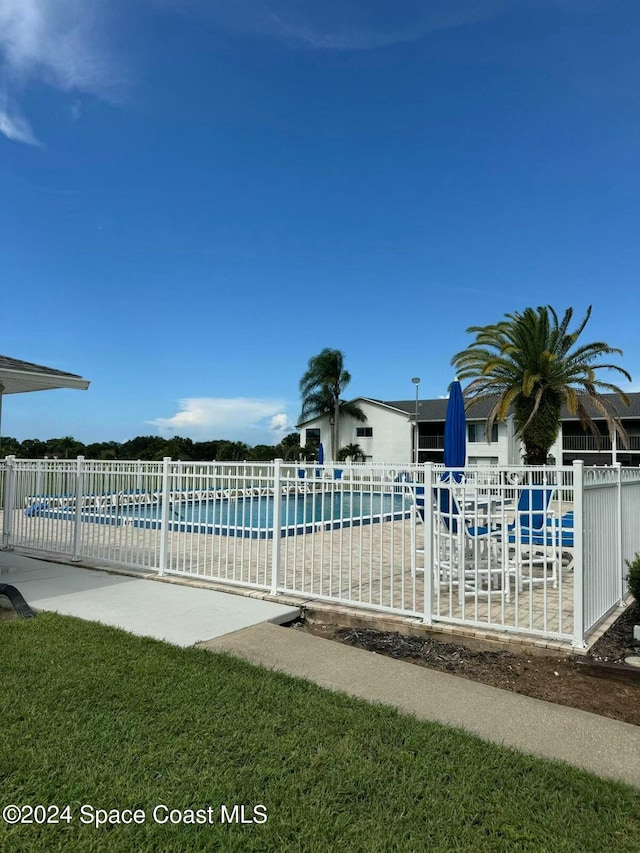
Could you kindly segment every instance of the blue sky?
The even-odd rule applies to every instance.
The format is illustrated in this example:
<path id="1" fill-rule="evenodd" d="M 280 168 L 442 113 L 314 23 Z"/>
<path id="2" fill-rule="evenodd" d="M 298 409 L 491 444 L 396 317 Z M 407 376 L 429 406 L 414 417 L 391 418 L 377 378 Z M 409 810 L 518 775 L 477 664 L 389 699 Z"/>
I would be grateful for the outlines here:
<path id="1" fill-rule="evenodd" d="M 81 374 L 92 381 L 88 392 L 56 391 L 6 397 L 1 431 L 20 439 L 70 434 L 87 443 L 156 433 L 274 443 L 295 424 L 299 411 L 298 382 L 310 357 L 326 346 L 343 350 L 353 378 L 347 396 L 413 399 L 412 376 L 421 377 L 420 397 L 446 395 L 452 355 L 473 340 L 464 330 L 532 305 L 574 306 L 577 320 L 594 304 L 584 341 L 603 340 L 624 350 L 623 364 L 640 390 L 640 171 L 640 4 L 633 0 L 356 0 L 128 0 L 3 0 L 0 10 L 0 271 L 2 282 L 2 354 Z"/>

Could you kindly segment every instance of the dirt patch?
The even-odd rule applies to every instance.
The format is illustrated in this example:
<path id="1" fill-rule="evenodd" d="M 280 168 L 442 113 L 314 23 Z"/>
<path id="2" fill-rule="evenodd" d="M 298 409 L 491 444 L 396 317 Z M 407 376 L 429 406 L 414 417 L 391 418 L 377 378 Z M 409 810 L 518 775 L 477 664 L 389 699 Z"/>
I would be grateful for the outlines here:
<path id="1" fill-rule="evenodd" d="M 4 621 L 8 621 L 12 619 L 17 618 L 17 615 L 14 610 L 4 609 L 6 608 L 0 608 L 0 622 Z"/>
<path id="2" fill-rule="evenodd" d="M 364 628 L 349 628 L 317 623 L 306 623 L 298 627 L 310 633 L 400 660 L 435 669 L 536 698 L 580 709 L 640 726 L 640 678 L 632 682 L 621 681 L 614 677 L 603 678 L 590 675 L 577 659 L 565 656 L 529 655 L 507 651 L 473 651 L 461 643 L 444 642 L 430 637 L 416 637 Z M 640 644 L 633 641 L 633 626 L 640 623 L 640 607 L 635 604 L 627 608 L 582 661 L 617 663 L 632 655 L 640 655 Z"/>

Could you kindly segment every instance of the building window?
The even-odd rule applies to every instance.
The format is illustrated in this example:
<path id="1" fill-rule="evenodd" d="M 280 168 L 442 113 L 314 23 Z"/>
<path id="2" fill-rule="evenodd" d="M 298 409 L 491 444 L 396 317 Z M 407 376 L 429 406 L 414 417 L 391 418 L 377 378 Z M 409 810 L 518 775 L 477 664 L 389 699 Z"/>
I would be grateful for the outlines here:
<path id="1" fill-rule="evenodd" d="M 485 423 L 468 423 L 468 441 L 471 443 L 486 442 L 486 427 Z M 491 441 L 495 443 L 498 439 L 498 427 L 497 423 L 494 423 L 491 431 Z"/>
<path id="2" fill-rule="evenodd" d="M 373 433 L 372 427 L 356 427 L 356 437 L 372 437 Z"/>
<path id="3" fill-rule="evenodd" d="M 315 445 L 316 446 L 320 444 L 321 435 L 321 431 L 318 427 L 318 429 L 306 429 L 306 445 L 309 446 Z"/>

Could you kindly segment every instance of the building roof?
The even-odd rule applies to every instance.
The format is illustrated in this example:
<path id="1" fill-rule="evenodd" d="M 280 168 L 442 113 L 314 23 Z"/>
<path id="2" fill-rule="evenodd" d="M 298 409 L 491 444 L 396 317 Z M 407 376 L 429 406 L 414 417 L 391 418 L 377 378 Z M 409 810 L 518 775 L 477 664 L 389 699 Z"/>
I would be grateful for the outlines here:
<path id="1" fill-rule="evenodd" d="M 448 398 L 438 398 L 436 399 L 418 400 L 418 421 L 422 423 L 445 421 Z M 606 394 L 602 395 L 622 420 L 630 419 L 640 419 L 640 392 L 627 393 L 630 404 L 627 408 L 617 394 Z M 349 401 L 354 403 L 367 402 L 383 407 L 393 409 L 407 416 L 409 420 L 414 420 L 416 409 L 416 400 L 385 401 L 373 398 L 359 397 Z M 481 399 L 467 410 L 467 420 L 485 420 L 489 413 L 497 397 Z M 579 417 L 568 412 L 567 408 L 562 406 L 562 421 L 579 421 Z M 602 419 L 602 415 L 587 401 L 585 407 L 593 419 Z M 297 424 L 299 428 L 318 419 L 319 415 Z"/>
<path id="2" fill-rule="evenodd" d="M 0 355 L 0 391 L 3 395 L 17 393 L 58 388 L 69 388 L 85 390 L 89 387 L 89 381 L 78 375 L 45 366 Z"/>
<path id="3" fill-rule="evenodd" d="M 438 399 L 418 400 L 418 422 L 446 421 L 446 411 L 448 402 L 448 398 L 436 398 Z M 487 416 L 493 404 L 493 400 L 482 400 L 466 411 L 469 419 L 485 419 Z M 415 400 L 397 401 L 388 402 L 387 405 L 407 413 L 413 419 L 415 415 L 416 407 L 416 401 Z"/>
<path id="4" fill-rule="evenodd" d="M 640 418 L 640 392 L 627 393 L 630 406 L 626 407 L 617 394 L 610 393 L 602 395 L 621 419 L 634 418 Z M 445 421 L 448 400 L 444 398 L 418 401 L 418 422 Z M 488 415 L 497 397 L 483 399 L 467 409 L 467 419 L 472 420 L 484 420 Z M 387 402 L 386 405 L 407 413 L 411 418 L 415 417 L 416 402 L 415 400 L 393 401 Z M 585 407 L 592 418 L 602 418 L 601 414 L 586 400 Z M 567 408 L 563 406 L 561 416 L 563 420 L 579 420 L 579 416 L 570 414 Z"/>

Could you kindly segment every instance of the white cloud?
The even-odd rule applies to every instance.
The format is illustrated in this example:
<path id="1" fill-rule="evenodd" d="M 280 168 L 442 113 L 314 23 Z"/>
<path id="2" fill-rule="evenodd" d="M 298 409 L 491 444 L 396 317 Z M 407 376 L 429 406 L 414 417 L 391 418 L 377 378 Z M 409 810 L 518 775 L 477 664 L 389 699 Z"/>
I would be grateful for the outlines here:
<path id="1" fill-rule="evenodd" d="M 0 133 L 4 134 L 10 140 L 33 145 L 40 145 L 31 128 L 28 122 L 24 117 L 10 109 L 7 96 L 0 96 Z"/>
<path id="2" fill-rule="evenodd" d="M 42 83 L 63 92 L 81 92 L 112 100 L 122 83 L 122 63 L 115 60 L 107 46 L 109 29 L 109 7 L 106 0 L 3 0 L 0 4 L 0 80 L 2 95 L 0 102 L 0 132 L 11 139 L 32 144 L 36 143 L 36 138 L 28 122 L 21 114 L 18 104 L 21 94 L 27 86 L 33 83 Z"/>
<path id="3" fill-rule="evenodd" d="M 286 413 L 278 413 L 271 418 L 270 425 L 270 429 L 275 433 L 285 434 L 293 429 L 293 425 Z"/>
<path id="4" fill-rule="evenodd" d="M 169 418 L 157 418 L 148 422 L 164 432 L 170 432 L 198 440 L 226 439 L 247 441 L 251 444 L 266 443 L 277 443 L 285 431 L 291 430 L 291 423 L 287 414 L 281 410 L 286 407 L 282 399 L 236 398 L 218 398 L 200 397 L 179 400 L 179 410 Z"/>

